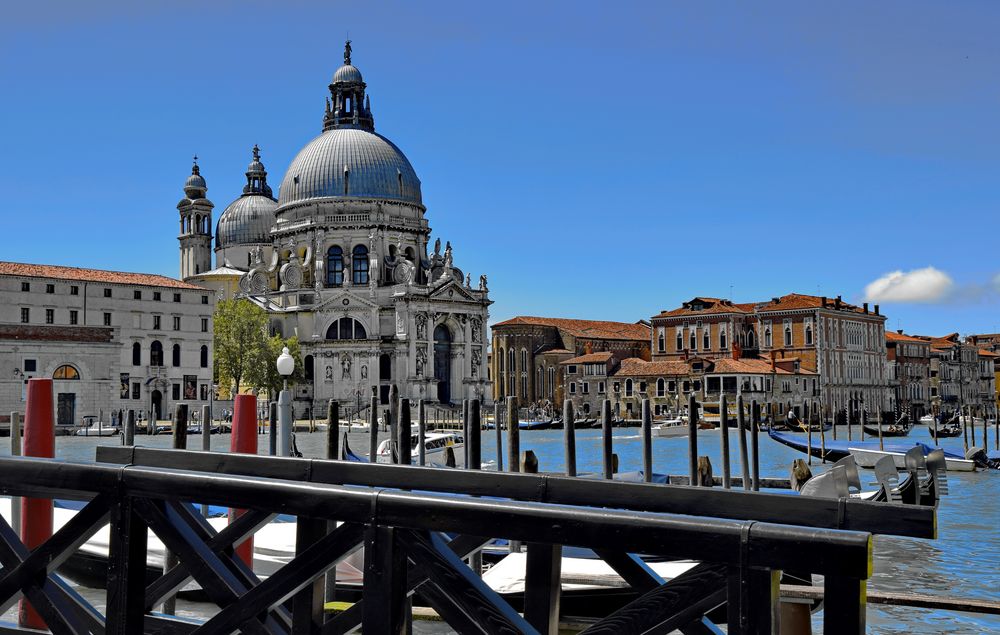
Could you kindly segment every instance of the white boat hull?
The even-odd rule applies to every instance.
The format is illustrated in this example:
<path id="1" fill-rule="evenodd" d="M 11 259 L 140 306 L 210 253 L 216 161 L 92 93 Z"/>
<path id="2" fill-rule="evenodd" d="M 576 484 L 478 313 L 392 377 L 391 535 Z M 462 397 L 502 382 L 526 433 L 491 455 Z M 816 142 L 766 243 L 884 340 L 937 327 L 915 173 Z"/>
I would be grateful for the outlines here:
<path id="1" fill-rule="evenodd" d="M 897 469 L 905 469 L 905 455 L 901 453 L 855 448 L 849 448 L 850 453 L 853 455 L 859 467 L 871 469 L 880 458 L 884 456 L 888 456 L 892 458 Z M 976 468 L 974 462 L 970 460 L 960 459 L 945 457 L 947 471 L 958 472 L 973 472 Z"/>
<path id="2" fill-rule="evenodd" d="M 689 432 L 688 426 L 685 423 L 680 425 L 663 425 L 655 427 L 656 436 L 662 438 L 671 438 L 688 436 Z"/>
<path id="3" fill-rule="evenodd" d="M 99 427 L 95 426 L 79 429 L 74 432 L 74 436 L 96 436 L 105 437 L 114 436 L 119 434 L 119 430 L 109 425 Z"/>

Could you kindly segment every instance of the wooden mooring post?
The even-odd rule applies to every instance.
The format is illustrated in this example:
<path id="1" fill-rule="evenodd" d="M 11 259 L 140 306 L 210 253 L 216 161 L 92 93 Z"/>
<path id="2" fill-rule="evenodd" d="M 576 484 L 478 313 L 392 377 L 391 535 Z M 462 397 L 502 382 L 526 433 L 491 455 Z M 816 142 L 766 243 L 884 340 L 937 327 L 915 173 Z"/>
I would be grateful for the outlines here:
<path id="1" fill-rule="evenodd" d="M 418 465 L 423 467 L 426 463 L 426 410 L 426 403 L 424 399 L 419 399 L 417 408 L 418 432 Z"/>
<path id="2" fill-rule="evenodd" d="M 614 472 L 613 457 L 613 431 L 612 426 L 611 403 L 610 399 L 603 399 L 601 406 L 602 451 L 603 469 L 602 476 L 606 479 L 613 479 Z"/>
<path id="3" fill-rule="evenodd" d="M 748 454 L 745 405 L 741 394 L 737 399 L 738 412 L 737 413 L 738 439 L 741 463 L 742 481 L 743 489 L 747 491 L 751 490 L 750 468 Z"/>
<path id="4" fill-rule="evenodd" d="M 689 396 L 688 413 L 688 442 L 689 464 L 689 481 L 692 485 L 697 482 L 697 470 L 698 442 L 697 438 L 698 428 L 698 409 L 699 405 L 693 393 Z"/>
<path id="5" fill-rule="evenodd" d="M 649 398 L 643 398 L 641 405 L 641 435 L 642 451 L 643 473 L 643 481 L 648 483 L 652 481 L 653 477 L 652 440 L 652 418 Z"/>
<path id="6" fill-rule="evenodd" d="M 577 475 L 576 456 L 576 442 L 574 412 L 573 402 L 569 399 L 565 399 L 563 406 L 564 442 L 565 460 L 565 469 L 566 475 L 571 477 Z"/>
<path id="7" fill-rule="evenodd" d="M 723 473 L 723 489 L 731 489 L 730 453 L 729 438 L 729 426 L 728 403 L 727 395 L 723 394 L 720 400 L 720 440 L 722 457 Z"/>
<path id="8" fill-rule="evenodd" d="M 369 459 L 370 463 L 377 463 L 378 434 L 378 416 L 379 398 L 377 394 L 378 387 L 373 385 L 372 390 L 373 394 L 370 399 L 369 418 Z"/>
<path id="9" fill-rule="evenodd" d="M 497 471 L 501 472 L 504 470 L 503 451 L 503 439 L 501 415 L 502 406 L 501 401 L 498 399 L 494 401 L 494 415 L 493 419 L 495 431 L 497 466 Z"/>
<path id="10" fill-rule="evenodd" d="M 751 415 L 751 445 L 753 458 L 752 461 L 752 491 L 759 491 L 760 487 L 760 472 L 759 449 L 759 432 L 761 416 L 760 415 L 760 407 L 755 400 L 752 402 Z"/>
<path id="11" fill-rule="evenodd" d="M 508 457 L 508 470 L 511 472 L 520 472 L 520 457 L 519 426 L 518 415 L 515 397 L 506 397 L 506 415 L 507 435 Z"/>

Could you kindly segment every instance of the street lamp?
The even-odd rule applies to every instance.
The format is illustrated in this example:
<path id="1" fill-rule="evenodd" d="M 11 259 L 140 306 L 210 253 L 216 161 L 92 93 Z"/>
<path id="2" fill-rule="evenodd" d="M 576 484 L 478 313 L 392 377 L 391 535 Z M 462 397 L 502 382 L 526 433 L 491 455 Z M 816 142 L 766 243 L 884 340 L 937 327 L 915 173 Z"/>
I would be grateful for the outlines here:
<path id="1" fill-rule="evenodd" d="M 288 390 L 288 377 L 294 370 L 295 362 L 287 347 L 284 347 L 276 362 L 277 371 L 283 378 L 285 388 L 279 393 L 278 404 L 278 431 L 277 448 L 279 456 L 290 456 L 291 452 L 292 432 L 292 419 L 291 396 Z"/>

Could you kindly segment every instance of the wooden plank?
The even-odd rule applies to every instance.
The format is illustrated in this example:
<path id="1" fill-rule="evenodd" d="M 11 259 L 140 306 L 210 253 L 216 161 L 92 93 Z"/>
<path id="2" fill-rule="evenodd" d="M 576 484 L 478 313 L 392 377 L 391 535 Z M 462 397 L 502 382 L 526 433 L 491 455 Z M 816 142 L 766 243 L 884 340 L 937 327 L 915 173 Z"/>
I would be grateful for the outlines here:
<path id="1" fill-rule="evenodd" d="M 131 498 L 122 497 L 111 510 L 108 578 L 107 583 L 107 635 L 129 635 L 143 631 L 144 597 L 144 583 L 146 572 L 147 528 L 140 516 L 136 513 Z"/>
<path id="2" fill-rule="evenodd" d="M 537 630 L 515 611 L 464 564 L 439 536 L 433 533 L 404 530 L 400 533 L 406 537 L 401 541 L 408 556 L 416 565 L 427 573 L 431 583 L 439 588 L 449 600 L 449 604 L 457 607 L 474 621 L 480 624 L 485 632 L 498 635 L 510 633 L 538 634 Z"/>
<path id="3" fill-rule="evenodd" d="M 536 475 L 467 471 L 458 480 L 447 470 L 386 465 L 353 464 L 349 462 L 192 452 L 176 452 L 169 450 L 102 446 L 97 449 L 97 460 L 111 463 L 206 471 L 222 474 L 249 475 L 317 483 L 362 485 L 372 487 L 406 487 L 416 490 L 460 493 L 572 505 L 606 505 L 609 500 L 619 509 L 750 520 L 814 527 L 835 528 L 909 537 L 936 538 L 936 510 L 931 506 L 892 506 L 882 503 L 846 499 L 842 501 L 766 493 L 747 494 L 742 492 L 580 479 L 553 475 Z"/>
<path id="4" fill-rule="evenodd" d="M 866 581 L 858 578 L 827 576 L 824 582 L 824 607 L 823 630 L 825 635 L 860 633 L 866 633 Z"/>
<path id="5" fill-rule="evenodd" d="M 407 566 L 405 556 L 396 537 L 397 529 L 372 524 L 365 531 L 364 595 L 366 599 L 363 618 L 363 631 L 373 633 L 383 633 L 387 635 L 401 635 L 404 631 L 407 620 L 404 614 L 406 599 L 404 585 Z"/>
<path id="6" fill-rule="evenodd" d="M 1000 601 L 965 598 L 944 597 L 926 594 L 904 593 L 898 593 L 866 589 L 866 600 L 868 604 L 878 604 L 964 612 L 983 614 L 1000 615 Z M 819 600 L 824 598 L 824 588 L 815 586 L 791 585 L 781 584 L 781 597 Z"/>
<path id="7" fill-rule="evenodd" d="M 524 605 L 524 617 L 540 634 L 557 635 L 558 629 L 561 586 L 560 582 L 561 574 L 562 549 L 560 545 L 534 543 L 528 542 L 527 546 L 525 576 Z"/>
<path id="8" fill-rule="evenodd" d="M 645 633 L 652 634 L 667 633 L 684 627 L 701 618 L 706 613 L 726 602 L 726 582 L 728 573 L 726 566 L 700 564 L 674 579 L 649 591 L 619 610 L 603 619 L 584 631 L 587 635 L 616 635 L 620 633 Z"/>

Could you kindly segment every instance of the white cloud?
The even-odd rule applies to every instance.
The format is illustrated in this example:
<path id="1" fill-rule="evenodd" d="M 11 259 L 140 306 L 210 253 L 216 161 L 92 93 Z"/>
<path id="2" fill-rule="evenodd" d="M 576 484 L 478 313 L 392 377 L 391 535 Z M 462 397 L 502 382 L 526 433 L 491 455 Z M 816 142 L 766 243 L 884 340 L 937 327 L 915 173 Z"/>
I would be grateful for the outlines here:
<path id="1" fill-rule="evenodd" d="M 888 273 L 868 284 L 865 288 L 865 300 L 877 302 L 932 303 L 944 300 L 954 288 L 954 282 L 947 274 L 933 267 L 928 267 L 904 272 L 899 270 Z"/>

